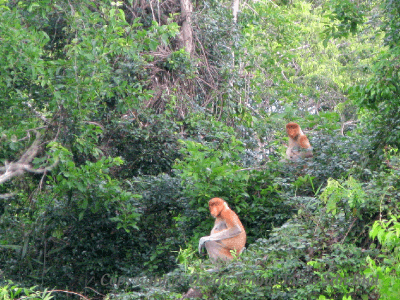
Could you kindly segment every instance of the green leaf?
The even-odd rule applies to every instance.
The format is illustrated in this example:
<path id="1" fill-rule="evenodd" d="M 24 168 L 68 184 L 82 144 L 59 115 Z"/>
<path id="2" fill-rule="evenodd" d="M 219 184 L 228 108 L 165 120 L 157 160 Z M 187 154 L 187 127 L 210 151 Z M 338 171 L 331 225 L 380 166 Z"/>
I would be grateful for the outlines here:
<path id="1" fill-rule="evenodd" d="M 156 51 L 158 46 L 158 42 L 154 40 L 152 40 L 149 42 L 149 46 L 151 51 Z"/>

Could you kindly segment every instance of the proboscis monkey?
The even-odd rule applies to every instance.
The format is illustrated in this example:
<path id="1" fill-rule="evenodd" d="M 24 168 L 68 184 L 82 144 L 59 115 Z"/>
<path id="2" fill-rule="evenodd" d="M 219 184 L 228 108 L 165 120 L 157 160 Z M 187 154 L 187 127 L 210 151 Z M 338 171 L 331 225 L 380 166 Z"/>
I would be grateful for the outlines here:
<path id="1" fill-rule="evenodd" d="M 220 260 L 225 261 L 231 260 L 233 258 L 230 250 L 236 250 L 237 255 L 241 253 L 246 243 L 246 233 L 244 228 L 236 213 L 230 209 L 225 201 L 219 198 L 214 198 L 209 201 L 209 207 L 211 215 L 215 218 L 215 223 L 210 235 L 201 238 L 199 242 L 199 253 L 201 253 L 202 248 L 205 246 L 207 250 L 209 257 L 214 261 Z"/>
<path id="2" fill-rule="evenodd" d="M 297 123 L 291 122 L 286 125 L 286 130 L 289 137 L 289 145 L 286 152 L 286 158 L 292 160 L 296 160 L 300 158 L 308 158 L 313 156 L 312 148 L 307 137 L 302 131 L 300 127 Z"/>

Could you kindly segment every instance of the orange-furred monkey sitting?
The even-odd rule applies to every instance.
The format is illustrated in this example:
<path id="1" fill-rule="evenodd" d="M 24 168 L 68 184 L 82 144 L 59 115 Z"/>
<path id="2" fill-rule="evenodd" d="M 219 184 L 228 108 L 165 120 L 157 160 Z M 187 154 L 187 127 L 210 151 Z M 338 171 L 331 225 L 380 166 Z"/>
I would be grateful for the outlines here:
<path id="1" fill-rule="evenodd" d="M 291 122 L 286 125 L 286 130 L 289 137 L 289 145 L 286 152 L 286 158 L 292 160 L 296 160 L 300 158 L 307 158 L 313 156 L 312 148 L 307 137 L 306 137 L 297 123 Z"/>
<path id="2" fill-rule="evenodd" d="M 232 250 L 236 250 L 237 255 L 241 253 L 246 243 L 246 233 L 244 228 L 236 213 L 230 209 L 225 201 L 219 198 L 214 198 L 209 201 L 209 207 L 211 215 L 215 218 L 215 223 L 210 235 L 201 238 L 199 242 L 199 253 L 201 253 L 202 248 L 205 246 L 211 260 L 216 261 L 218 260 L 227 261 L 233 258 L 230 252 Z"/>

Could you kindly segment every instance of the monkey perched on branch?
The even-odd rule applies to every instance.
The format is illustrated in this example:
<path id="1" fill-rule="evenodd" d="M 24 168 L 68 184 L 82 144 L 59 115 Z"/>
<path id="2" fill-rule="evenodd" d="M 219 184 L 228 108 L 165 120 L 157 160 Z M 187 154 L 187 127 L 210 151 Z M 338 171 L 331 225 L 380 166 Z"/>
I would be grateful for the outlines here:
<path id="1" fill-rule="evenodd" d="M 286 131 L 289 137 L 289 144 L 286 153 L 286 158 L 293 161 L 297 160 L 301 158 L 308 158 L 313 156 L 312 148 L 307 137 L 302 131 L 300 127 L 297 123 L 291 122 L 286 125 Z"/>
<path id="2" fill-rule="evenodd" d="M 218 260 L 227 261 L 231 260 L 233 258 L 230 250 L 235 250 L 237 254 L 241 254 L 246 242 L 246 233 L 244 228 L 236 213 L 230 209 L 225 201 L 219 198 L 214 198 L 209 201 L 209 207 L 211 215 L 215 218 L 215 223 L 210 235 L 201 238 L 199 242 L 199 253 L 201 253 L 202 248 L 205 246 L 210 257 L 214 262 Z"/>

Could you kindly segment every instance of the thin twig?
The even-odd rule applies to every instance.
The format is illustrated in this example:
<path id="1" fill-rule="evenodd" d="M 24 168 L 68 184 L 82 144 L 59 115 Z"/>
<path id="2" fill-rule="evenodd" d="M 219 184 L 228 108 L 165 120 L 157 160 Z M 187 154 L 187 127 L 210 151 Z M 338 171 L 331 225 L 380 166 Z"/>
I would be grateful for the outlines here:
<path id="1" fill-rule="evenodd" d="M 104 131 L 105 131 L 105 128 L 100 124 L 96 122 L 90 121 L 84 121 L 84 123 L 85 123 L 98 126 L 99 127 Z"/>
<path id="2" fill-rule="evenodd" d="M 343 238 L 341 244 L 344 244 L 342 243 L 346 240 L 345 239 L 353 226 L 355 222 L 355 221 L 359 218 L 355 217 L 352 222 L 347 232 Z"/>
<path id="3" fill-rule="evenodd" d="M 152 14 L 153 19 L 156 23 L 157 22 L 155 17 L 153 8 L 152 3 L 152 1 L 150 0 L 149 2 Z"/>
<path id="4" fill-rule="evenodd" d="M 247 168 L 236 170 L 236 172 L 242 171 L 246 171 L 257 170 L 266 169 L 267 166 L 263 166 L 259 167 Z"/>
<path id="5" fill-rule="evenodd" d="M 104 297 L 106 296 L 102 294 L 90 287 L 85 287 L 85 289 L 89 289 L 98 294 Z"/>
<path id="6" fill-rule="evenodd" d="M 244 6 L 245 5 L 257 15 L 259 15 L 248 3 L 244 2 Z"/>
<path id="7" fill-rule="evenodd" d="M 90 300 L 90 299 L 81 294 L 77 293 L 78 292 L 74 292 L 63 290 L 51 290 L 48 292 L 62 292 L 64 293 L 77 295 L 81 297 L 86 300 Z"/>

